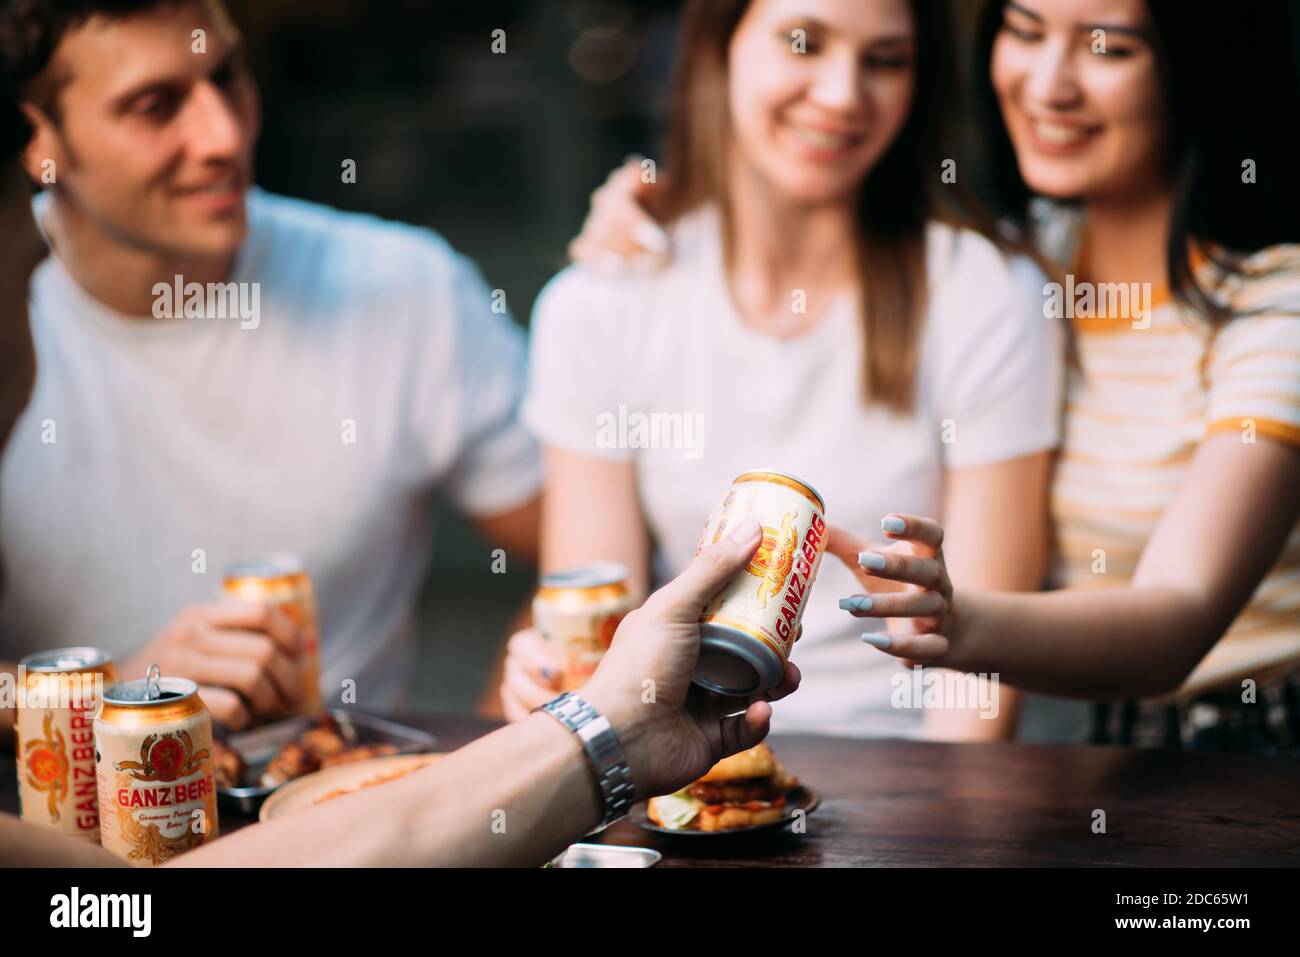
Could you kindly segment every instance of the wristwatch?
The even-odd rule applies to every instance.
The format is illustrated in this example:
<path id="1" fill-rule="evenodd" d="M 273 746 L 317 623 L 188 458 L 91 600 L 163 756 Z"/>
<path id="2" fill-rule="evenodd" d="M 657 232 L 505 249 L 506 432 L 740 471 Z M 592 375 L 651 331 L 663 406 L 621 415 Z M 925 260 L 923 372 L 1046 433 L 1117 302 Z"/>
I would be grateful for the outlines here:
<path id="1" fill-rule="evenodd" d="M 596 778 L 603 805 L 603 818 L 596 831 L 602 830 L 627 814 L 634 802 L 634 786 L 629 766 L 620 741 L 609 721 L 577 694 L 566 691 L 537 709 L 545 711 L 578 736 Z"/>

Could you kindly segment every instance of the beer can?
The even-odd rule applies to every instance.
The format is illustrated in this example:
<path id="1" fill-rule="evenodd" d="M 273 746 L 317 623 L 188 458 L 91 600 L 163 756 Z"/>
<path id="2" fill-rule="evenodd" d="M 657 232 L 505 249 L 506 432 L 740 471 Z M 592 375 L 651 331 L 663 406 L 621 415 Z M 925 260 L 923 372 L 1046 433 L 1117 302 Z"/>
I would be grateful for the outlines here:
<path id="1" fill-rule="evenodd" d="M 293 714 L 317 714 L 322 708 L 320 685 L 320 641 L 318 613 L 313 584 L 301 559 L 289 553 L 272 553 L 254 559 L 233 563 L 226 568 L 219 596 L 260 604 L 273 605 L 285 613 L 302 631 L 304 643 L 297 660 L 300 689 L 299 701 Z"/>
<path id="2" fill-rule="evenodd" d="M 534 623 L 541 635 L 546 653 L 560 676 L 562 690 L 571 691 L 581 687 L 591 677 L 610 644 L 621 620 L 633 608 L 627 567 L 613 562 L 602 562 L 541 576 L 539 589 L 533 603 Z"/>
<path id="3" fill-rule="evenodd" d="M 696 552 L 727 537 L 736 527 L 752 516 L 762 524 L 762 542 L 748 565 L 708 603 L 700 618 L 701 650 L 693 681 L 713 693 L 742 696 L 768 690 L 780 682 L 794 642 L 799 636 L 803 611 L 818 571 L 826 542 L 825 508 L 821 495 L 807 483 L 787 473 L 758 469 L 738 476 L 720 504 L 711 512 Z"/>
<path id="4" fill-rule="evenodd" d="M 18 708 L 16 718 L 18 783 L 22 820 L 98 842 L 100 834 L 93 732 L 94 717 L 106 687 L 116 682 L 116 672 L 109 653 L 90 647 L 71 647 L 31 654 L 20 661 Z"/>
<path id="5" fill-rule="evenodd" d="M 218 826 L 211 719 L 194 682 L 178 677 L 147 678 L 117 683 L 105 691 L 100 715 L 94 723 L 102 845 L 133 866 L 157 866 L 218 836 Z"/>

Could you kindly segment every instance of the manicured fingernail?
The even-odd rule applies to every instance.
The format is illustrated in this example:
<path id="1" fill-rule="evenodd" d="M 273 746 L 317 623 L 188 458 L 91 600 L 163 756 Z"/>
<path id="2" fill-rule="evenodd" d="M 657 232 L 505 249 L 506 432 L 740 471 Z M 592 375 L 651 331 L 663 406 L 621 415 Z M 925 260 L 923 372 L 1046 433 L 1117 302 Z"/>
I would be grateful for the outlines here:
<path id="1" fill-rule="evenodd" d="M 865 633 L 860 637 L 863 642 L 880 649 L 887 649 L 892 645 L 892 640 L 890 636 L 876 633 Z"/>
<path id="2" fill-rule="evenodd" d="M 883 519 L 881 524 L 882 530 L 889 533 L 900 534 L 904 532 L 906 527 L 904 520 L 896 516 L 890 515 Z"/>
<path id="3" fill-rule="evenodd" d="M 886 564 L 886 560 L 885 556 L 873 551 L 864 551 L 859 553 L 858 560 L 861 566 L 874 570 L 880 570 L 884 568 Z"/>
<path id="4" fill-rule="evenodd" d="M 730 538 L 733 542 L 740 544 L 747 543 L 761 532 L 761 526 L 758 520 L 752 517 L 745 520 L 731 533 Z"/>
<path id="5" fill-rule="evenodd" d="M 643 248 L 651 252 L 662 254 L 667 252 L 670 246 L 670 241 L 666 232 L 654 223 L 643 220 L 634 225 L 631 231 L 632 238 Z"/>
<path id="6" fill-rule="evenodd" d="M 866 612 L 872 608 L 873 602 L 870 596 L 864 595 L 859 595 L 839 599 L 839 609 L 849 611 Z"/>

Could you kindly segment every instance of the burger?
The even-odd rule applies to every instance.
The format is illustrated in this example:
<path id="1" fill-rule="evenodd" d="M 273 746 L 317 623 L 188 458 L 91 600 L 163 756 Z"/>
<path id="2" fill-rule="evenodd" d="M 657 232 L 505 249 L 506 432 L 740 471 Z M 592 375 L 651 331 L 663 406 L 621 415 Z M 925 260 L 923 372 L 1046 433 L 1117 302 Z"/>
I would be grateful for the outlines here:
<path id="1" fill-rule="evenodd" d="M 650 799 L 647 808 L 648 817 L 656 825 L 671 830 L 721 831 L 751 827 L 774 822 L 782 818 L 789 791 L 798 786 L 798 780 L 783 767 L 766 744 L 761 744 L 722 760 L 700 779 L 675 793 Z"/>

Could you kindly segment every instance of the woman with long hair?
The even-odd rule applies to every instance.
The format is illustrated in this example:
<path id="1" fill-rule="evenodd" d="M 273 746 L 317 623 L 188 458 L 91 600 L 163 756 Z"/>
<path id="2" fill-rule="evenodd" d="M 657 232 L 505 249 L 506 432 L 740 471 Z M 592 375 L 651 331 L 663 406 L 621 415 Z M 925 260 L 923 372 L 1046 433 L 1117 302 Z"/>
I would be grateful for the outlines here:
<path id="1" fill-rule="evenodd" d="M 873 595 L 868 615 L 912 618 L 886 635 L 863 636 L 894 656 L 977 672 L 996 672 L 1018 687 L 1073 697 L 1195 700 L 1198 693 L 1216 691 L 1234 703 L 1221 721 L 1260 731 L 1269 696 L 1286 697 L 1285 675 L 1300 665 L 1300 272 L 1299 94 L 1286 5 L 1243 1 L 1210 18 L 1167 0 L 1118 0 L 1102 5 L 1074 0 L 996 0 L 987 8 L 980 35 L 987 101 L 1002 118 L 990 126 L 1002 211 L 1062 261 L 1074 338 L 1062 453 L 1050 496 L 1055 537 L 1054 593 L 1028 596 L 985 592 L 943 561 L 944 526 L 915 514 L 886 517 L 887 536 L 907 546 L 880 550 L 841 532 L 832 545 L 873 594 L 881 582 L 908 583 L 908 591 Z M 1175 712 L 1147 706 L 1137 724 L 1174 743 L 1185 737 Z M 1136 290 L 1141 308 L 1099 307 L 1102 290 Z M 1274 748 L 1282 736 L 1256 733 L 1229 746 Z"/>
<path id="2" fill-rule="evenodd" d="M 1026 261 L 1011 266 L 995 244 L 952 214 L 954 163 L 941 128 L 954 103 L 948 30 L 941 5 L 918 0 L 694 0 L 684 10 L 661 201 L 675 252 L 673 263 L 653 275 L 606 276 L 574 267 L 551 281 L 534 310 L 532 388 L 525 414 L 547 446 L 542 565 L 547 571 L 605 558 L 626 563 L 640 591 L 689 562 L 709 508 L 737 474 L 762 466 L 796 472 L 823 493 L 831 520 L 852 528 L 875 518 L 886 501 L 905 501 L 949 523 L 949 560 L 987 588 L 1036 588 L 1042 576 L 1047 459 L 1058 432 L 1059 335 L 1036 301 L 1040 278 Z M 837 599 L 854 585 L 849 570 L 827 561 L 805 614 L 797 659 L 809 691 L 781 708 L 776 727 L 853 735 L 922 734 L 922 712 L 890 704 L 899 669 L 862 655 L 853 623 L 839 614 Z M 512 638 L 502 691 L 507 716 L 518 718 L 554 694 L 558 678 L 531 629 Z M 991 707 L 928 712 L 924 730 L 937 737 L 1006 736 L 1015 726 L 1012 694 L 1002 694 Z M 997 518 L 1014 510 L 1025 517 L 1009 528 Z"/>

